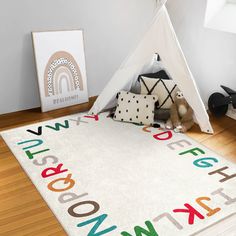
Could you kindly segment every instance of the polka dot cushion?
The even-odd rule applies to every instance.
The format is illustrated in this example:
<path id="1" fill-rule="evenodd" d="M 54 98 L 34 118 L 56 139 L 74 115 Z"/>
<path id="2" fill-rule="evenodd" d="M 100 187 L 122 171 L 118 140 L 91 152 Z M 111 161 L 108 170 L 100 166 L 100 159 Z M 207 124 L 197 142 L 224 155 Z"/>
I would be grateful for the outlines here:
<path id="1" fill-rule="evenodd" d="M 154 115 L 155 103 L 158 102 L 158 96 L 156 95 L 144 95 L 131 93 L 131 92 L 122 91 L 118 93 L 118 102 L 116 110 L 114 116 L 114 120 L 128 122 L 142 124 L 148 125 L 152 125 L 154 121 Z"/>

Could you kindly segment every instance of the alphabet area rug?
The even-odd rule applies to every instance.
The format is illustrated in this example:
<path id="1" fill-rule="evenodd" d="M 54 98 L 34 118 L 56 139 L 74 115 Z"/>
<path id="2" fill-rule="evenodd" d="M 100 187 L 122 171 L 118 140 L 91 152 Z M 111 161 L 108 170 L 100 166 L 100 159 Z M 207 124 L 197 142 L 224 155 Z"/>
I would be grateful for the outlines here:
<path id="1" fill-rule="evenodd" d="M 98 116 L 88 116 L 84 114 L 74 115 L 2 132 L 1 134 L 15 156 L 69 235 L 90 236 L 110 235 L 139 236 L 208 235 L 236 235 L 235 223 L 236 207 L 236 166 L 183 134 L 176 134 L 169 131 L 125 123 L 115 122 L 104 113 Z M 218 225 L 217 233 L 212 233 Z"/>

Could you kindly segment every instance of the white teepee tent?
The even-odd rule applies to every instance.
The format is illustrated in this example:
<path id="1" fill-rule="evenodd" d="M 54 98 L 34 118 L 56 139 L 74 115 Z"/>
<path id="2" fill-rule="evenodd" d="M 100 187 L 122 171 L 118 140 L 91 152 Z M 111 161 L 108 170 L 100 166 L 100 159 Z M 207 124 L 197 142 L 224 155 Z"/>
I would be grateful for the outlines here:
<path id="1" fill-rule="evenodd" d="M 202 131 L 208 133 L 213 133 L 213 130 L 209 121 L 209 118 L 197 88 L 192 74 L 188 66 L 169 17 L 165 4 L 162 4 L 158 9 L 150 27 L 133 53 L 125 60 L 104 89 L 89 112 L 91 114 L 97 114 L 105 109 L 114 107 L 116 103 L 116 94 L 122 90 L 130 90 L 138 75 L 146 73 L 150 71 L 152 66 L 151 61 L 155 53 L 159 54 L 162 60 L 163 65 L 168 71 L 171 76 L 175 81 L 179 88 L 183 93 L 186 99 L 194 111 L 195 117 Z"/>

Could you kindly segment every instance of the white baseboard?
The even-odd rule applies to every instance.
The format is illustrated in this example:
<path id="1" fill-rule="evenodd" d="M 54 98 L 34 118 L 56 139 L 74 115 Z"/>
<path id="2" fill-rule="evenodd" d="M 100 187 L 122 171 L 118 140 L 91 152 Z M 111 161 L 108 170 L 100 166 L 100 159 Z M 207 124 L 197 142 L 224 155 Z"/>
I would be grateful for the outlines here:
<path id="1" fill-rule="evenodd" d="M 228 113 L 227 111 L 227 116 L 231 118 L 236 120 L 236 109 L 233 108 L 231 104 L 229 107 Z"/>

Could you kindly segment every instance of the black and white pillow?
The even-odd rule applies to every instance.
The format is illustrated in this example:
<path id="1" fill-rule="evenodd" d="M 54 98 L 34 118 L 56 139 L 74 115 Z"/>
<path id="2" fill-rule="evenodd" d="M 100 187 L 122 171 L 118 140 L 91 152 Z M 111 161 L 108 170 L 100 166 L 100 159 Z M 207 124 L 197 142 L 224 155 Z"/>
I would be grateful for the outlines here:
<path id="1" fill-rule="evenodd" d="M 143 76 L 140 78 L 141 88 L 141 94 L 153 95 L 157 95 L 158 97 L 159 103 L 159 107 L 157 108 L 162 108 L 169 109 L 174 102 L 174 98 L 177 91 L 179 91 L 178 87 L 177 86 L 174 82 L 173 80 L 165 79 L 158 79 L 148 78 Z"/>
<path id="2" fill-rule="evenodd" d="M 114 120 L 142 124 L 148 125 L 152 125 L 154 121 L 154 112 L 156 103 L 158 103 L 158 96 L 156 95 L 144 95 L 131 93 L 131 92 L 122 91 L 118 93 L 118 102 L 116 110 L 114 116 Z"/>
<path id="3" fill-rule="evenodd" d="M 171 80 L 170 76 L 167 74 L 165 70 L 161 70 L 159 71 L 154 73 L 150 73 L 139 75 L 138 79 L 139 83 L 143 76 L 144 77 L 156 79 L 158 79 Z"/>

